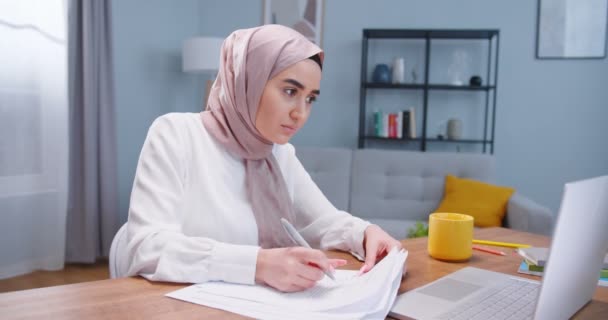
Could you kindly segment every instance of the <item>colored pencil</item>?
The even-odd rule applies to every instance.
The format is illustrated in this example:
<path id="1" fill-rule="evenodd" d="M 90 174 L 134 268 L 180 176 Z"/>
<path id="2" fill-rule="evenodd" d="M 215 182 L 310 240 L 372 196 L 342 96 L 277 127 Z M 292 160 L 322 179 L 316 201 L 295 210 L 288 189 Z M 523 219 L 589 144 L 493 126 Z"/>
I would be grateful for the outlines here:
<path id="1" fill-rule="evenodd" d="M 475 250 L 481 251 L 497 255 L 505 256 L 506 255 L 505 252 L 500 251 L 484 247 L 475 245 L 474 245 L 471 247 Z"/>
<path id="2" fill-rule="evenodd" d="M 497 246 L 513 248 L 526 248 L 531 247 L 530 245 L 526 244 L 513 243 L 503 242 L 493 241 L 483 240 L 473 239 L 472 243 L 478 244 L 482 244 L 486 245 Z"/>

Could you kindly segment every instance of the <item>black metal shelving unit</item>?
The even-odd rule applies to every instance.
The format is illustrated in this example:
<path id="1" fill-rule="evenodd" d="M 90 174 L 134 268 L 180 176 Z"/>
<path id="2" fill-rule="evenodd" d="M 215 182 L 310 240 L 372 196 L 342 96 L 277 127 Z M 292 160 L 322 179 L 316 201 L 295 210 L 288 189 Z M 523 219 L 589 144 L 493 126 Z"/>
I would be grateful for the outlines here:
<path id="1" fill-rule="evenodd" d="M 431 29 L 363 29 L 361 73 L 359 127 L 358 148 L 366 148 L 366 141 L 379 141 L 399 143 L 420 142 L 420 151 L 427 151 L 427 142 L 465 143 L 470 144 L 481 144 L 483 153 L 489 151 L 492 155 L 494 151 L 494 143 L 497 87 L 498 73 L 499 30 L 465 30 Z M 429 107 L 428 103 L 429 93 L 434 90 L 478 91 L 485 94 L 484 123 L 483 136 L 479 139 L 461 139 L 455 140 L 431 138 L 427 136 L 427 115 Z M 373 136 L 367 134 L 366 121 L 367 114 L 366 109 L 367 91 L 374 89 L 419 90 L 423 91 L 422 122 L 422 134 L 420 138 L 404 138 L 398 139 Z M 429 83 L 429 77 L 431 49 L 431 43 L 432 39 L 467 39 L 488 40 L 487 74 L 485 79 L 494 79 L 489 84 L 481 86 L 468 86 L 433 83 Z M 425 57 L 424 70 L 424 84 L 398 84 L 376 83 L 367 81 L 368 73 L 368 42 L 371 39 L 424 39 L 424 53 Z M 488 114 L 491 108 L 491 115 Z"/>

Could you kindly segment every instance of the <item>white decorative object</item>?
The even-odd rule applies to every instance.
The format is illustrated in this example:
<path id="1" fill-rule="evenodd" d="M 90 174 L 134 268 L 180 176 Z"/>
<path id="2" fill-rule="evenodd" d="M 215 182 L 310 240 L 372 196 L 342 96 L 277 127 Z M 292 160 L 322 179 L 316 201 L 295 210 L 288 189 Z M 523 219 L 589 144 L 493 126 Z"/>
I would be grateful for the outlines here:
<path id="1" fill-rule="evenodd" d="M 462 121 L 459 119 L 453 118 L 448 120 L 447 127 L 447 138 L 451 140 L 456 140 L 461 138 L 462 136 Z"/>
<path id="2" fill-rule="evenodd" d="M 398 57 L 394 59 L 392 69 L 392 83 L 397 84 L 401 84 L 405 83 L 405 62 L 403 57 Z"/>
<path id="3" fill-rule="evenodd" d="M 452 85 L 464 85 L 465 83 L 464 76 L 465 72 L 468 72 L 470 68 L 470 62 L 471 58 L 465 50 L 460 49 L 453 52 L 452 61 L 447 70 L 448 75 L 448 79 Z"/>

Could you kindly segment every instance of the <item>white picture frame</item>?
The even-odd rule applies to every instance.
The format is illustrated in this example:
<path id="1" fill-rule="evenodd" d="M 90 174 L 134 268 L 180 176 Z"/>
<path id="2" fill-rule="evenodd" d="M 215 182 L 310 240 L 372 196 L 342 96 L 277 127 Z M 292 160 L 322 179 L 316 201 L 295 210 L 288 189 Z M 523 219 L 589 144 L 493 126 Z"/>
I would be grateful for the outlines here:
<path id="1" fill-rule="evenodd" d="M 321 46 L 322 42 L 322 38 L 324 7 L 324 0 L 263 0 L 263 11 L 262 24 L 281 24 L 293 28 L 301 33 L 317 45 Z"/>
<path id="2" fill-rule="evenodd" d="M 606 57 L 606 46 L 608 10 L 608 0 L 538 0 L 537 37 L 536 58 L 541 59 L 601 59 Z"/>

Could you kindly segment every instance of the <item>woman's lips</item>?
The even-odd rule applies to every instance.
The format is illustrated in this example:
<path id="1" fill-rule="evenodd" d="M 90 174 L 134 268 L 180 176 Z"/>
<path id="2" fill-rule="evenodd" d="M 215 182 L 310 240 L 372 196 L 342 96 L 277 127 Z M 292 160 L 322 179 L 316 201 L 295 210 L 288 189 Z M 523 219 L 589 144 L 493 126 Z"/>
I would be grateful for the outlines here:
<path id="1" fill-rule="evenodd" d="M 284 125 L 280 126 L 283 128 L 284 132 L 288 133 L 289 134 L 294 134 L 297 130 L 297 128 L 295 127 Z"/>

